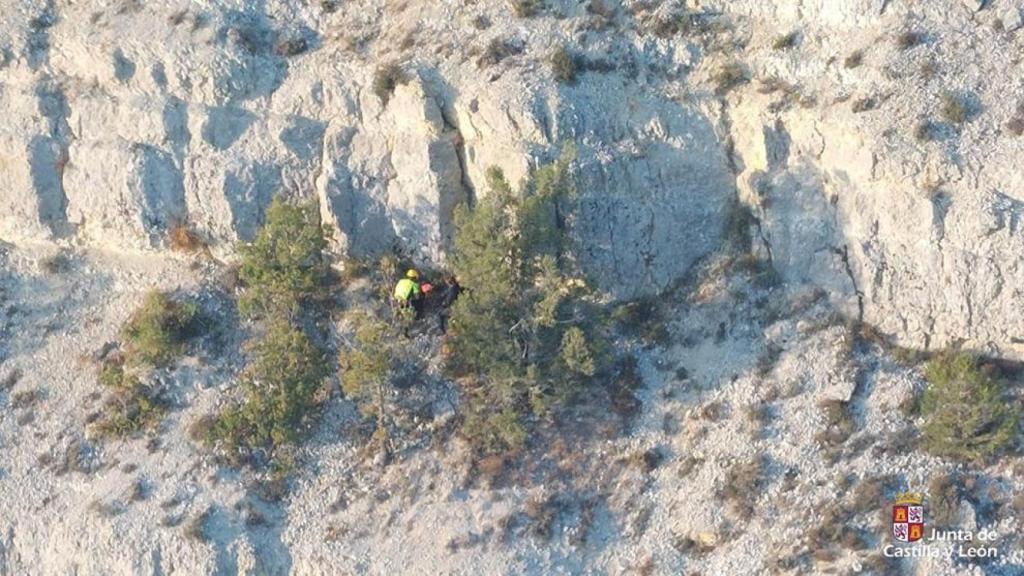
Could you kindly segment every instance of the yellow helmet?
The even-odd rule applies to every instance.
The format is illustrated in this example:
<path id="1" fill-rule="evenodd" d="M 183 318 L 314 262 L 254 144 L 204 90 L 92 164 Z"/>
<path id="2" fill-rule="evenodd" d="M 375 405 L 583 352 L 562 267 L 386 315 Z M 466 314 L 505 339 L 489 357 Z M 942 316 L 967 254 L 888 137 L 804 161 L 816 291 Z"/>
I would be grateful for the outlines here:
<path id="1" fill-rule="evenodd" d="M 418 272 L 414 269 L 409 269 L 406 274 L 406 277 L 412 279 L 417 279 L 419 276 Z"/>

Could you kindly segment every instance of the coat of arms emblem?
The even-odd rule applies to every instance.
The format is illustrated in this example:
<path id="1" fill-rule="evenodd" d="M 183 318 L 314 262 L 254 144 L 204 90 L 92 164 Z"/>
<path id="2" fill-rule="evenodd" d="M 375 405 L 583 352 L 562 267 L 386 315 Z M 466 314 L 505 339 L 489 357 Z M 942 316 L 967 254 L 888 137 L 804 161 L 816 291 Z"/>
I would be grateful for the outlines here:
<path id="1" fill-rule="evenodd" d="M 892 525 L 893 537 L 902 542 L 915 542 L 921 539 L 924 533 L 924 516 L 923 497 L 918 494 L 907 493 L 898 495 L 892 510 Z"/>

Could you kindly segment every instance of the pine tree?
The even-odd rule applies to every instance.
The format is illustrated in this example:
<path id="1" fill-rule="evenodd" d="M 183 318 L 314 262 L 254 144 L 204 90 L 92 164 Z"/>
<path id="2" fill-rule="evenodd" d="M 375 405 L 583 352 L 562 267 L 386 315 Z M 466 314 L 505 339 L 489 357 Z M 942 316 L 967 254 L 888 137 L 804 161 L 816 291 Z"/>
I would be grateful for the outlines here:
<path id="1" fill-rule="evenodd" d="M 378 443 L 378 451 L 384 464 L 389 462 L 391 453 L 388 429 L 390 416 L 386 396 L 392 370 L 392 363 L 397 352 L 391 344 L 398 336 L 396 330 L 367 313 L 355 313 L 351 318 L 355 325 L 354 336 L 354 346 L 346 352 L 342 352 L 341 363 L 343 368 L 342 387 L 345 394 L 359 404 L 363 412 L 372 415 L 376 421 L 375 439 Z"/>
<path id="2" fill-rule="evenodd" d="M 600 307 L 577 266 L 570 234 L 574 184 L 570 171 L 571 149 L 558 160 L 533 171 L 519 193 L 514 192 L 498 169 L 488 171 L 489 192 L 471 209 L 463 205 L 456 211 L 456 232 L 452 265 L 465 292 L 452 309 L 450 370 L 468 384 L 464 433 L 484 451 L 518 448 L 526 439 L 525 423 L 530 415 L 546 414 L 561 405 L 600 371 L 598 360 L 603 338 Z"/>
<path id="3" fill-rule="evenodd" d="M 925 420 L 922 430 L 923 447 L 934 454 L 971 462 L 985 462 L 1010 447 L 1017 435 L 1021 415 L 1020 409 L 1006 398 L 1005 384 L 997 378 L 971 354 L 946 352 L 938 355 L 927 364 L 926 375 L 929 385 L 922 398 L 921 412 Z"/>
<path id="4" fill-rule="evenodd" d="M 239 308 L 246 316 L 259 318 L 274 314 L 293 315 L 303 303 L 319 294 L 324 285 L 328 269 L 323 253 L 328 245 L 315 203 L 295 204 L 276 197 L 267 209 L 265 223 L 252 243 L 241 247 L 243 259 L 239 272 L 245 291 L 239 300 Z"/>

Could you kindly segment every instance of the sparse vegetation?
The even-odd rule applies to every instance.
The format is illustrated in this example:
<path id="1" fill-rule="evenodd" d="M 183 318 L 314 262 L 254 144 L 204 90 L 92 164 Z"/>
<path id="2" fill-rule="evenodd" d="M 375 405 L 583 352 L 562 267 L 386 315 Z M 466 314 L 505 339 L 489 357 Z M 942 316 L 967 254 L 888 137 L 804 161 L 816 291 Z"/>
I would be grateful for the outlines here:
<path id="1" fill-rule="evenodd" d="M 772 48 L 777 51 L 790 49 L 795 47 L 799 40 L 799 32 L 795 31 L 782 36 L 777 37 L 772 44 Z"/>
<path id="2" fill-rule="evenodd" d="M 606 0 L 589 0 L 586 8 L 588 13 L 599 16 L 607 20 L 613 19 L 615 15 L 615 8 Z"/>
<path id="3" fill-rule="evenodd" d="M 751 81 L 745 67 L 741 64 L 737 62 L 726 63 L 714 76 L 713 80 L 715 87 L 716 94 L 723 96 L 735 88 L 747 83 Z"/>
<path id="4" fill-rule="evenodd" d="M 543 10 L 544 6 L 543 0 L 510 0 L 511 5 L 513 12 L 516 16 L 526 18 L 536 16 Z"/>
<path id="5" fill-rule="evenodd" d="M 861 113 L 873 110 L 877 107 L 877 103 L 875 99 L 871 97 L 864 97 L 854 101 L 851 108 L 854 113 Z"/>
<path id="6" fill-rule="evenodd" d="M 950 93 L 942 94 L 940 106 L 940 114 L 944 121 L 956 125 L 962 124 L 970 119 L 971 110 L 968 104 L 963 97 Z"/>
<path id="7" fill-rule="evenodd" d="M 408 75 L 397 61 L 380 66 L 376 71 L 373 78 L 372 89 L 374 93 L 380 100 L 382 104 L 386 106 L 394 92 L 397 86 L 407 84 L 410 79 Z"/>
<path id="8" fill-rule="evenodd" d="M 650 345 L 661 344 L 667 342 L 671 336 L 667 322 L 664 316 L 663 305 L 664 297 L 650 296 L 619 304 L 611 312 L 611 318 L 622 332 L 628 335 L 637 337 L 644 343 Z"/>
<path id="9" fill-rule="evenodd" d="M 727 473 L 725 481 L 719 490 L 719 496 L 738 517 L 749 517 L 752 512 L 757 495 L 761 493 L 767 481 L 767 466 L 763 457 L 758 457 L 752 460 L 735 464 Z"/>
<path id="10" fill-rule="evenodd" d="M 316 403 L 316 396 L 330 372 L 329 366 L 322 352 L 314 346 L 304 332 L 290 325 L 286 320 L 278 318 L 270 322 L 263 338 L 257 341 L 253 351 L 253 361 L 242 376 L 240 385 L 244 392 L 244 401 L 222 413 L 205 440 L 222 446 L 224 454 L 234 463 L 241 463 L 252 449 L 264 449 L 272 454 L 275 448 L 297 441 L 306 431 Z"/>
<path id="11" fill-rule="evenodd" d="M 1007 131 L 1014 136 L 1020 137 L 1020 136 L 1024 135 L 1024 117 L 1019 116 L 1013 118 L 1007 122 L 1006 127 Z"/>
<path id="12" fill-rule="evenodd" d="M 54 275 L 65 273 L 71 269 L 71 260 L 67 253 L 63 251 L 59 251 L 42 259 L 40 263 L 42 270 L 49 274 Z"/>
<path id="13" fill-rule="evenodd" d="M 926 42 L 926 36 L 920 32 L 912 30 L 905 30 L 896 36 L 896 43 L 899 49 L 904 50 L 908 50 Z"/>
<path id="14" fill-rule="evenodd" d="M 310 47 L 307 39 L 301 36 L 284 37 L 275 44 L 274 51 L 276 55 L 284 57 L 291 57 L 299 55 L 308 51 Z"/>
<path id="15" fill-rule="evenodd" d="M 25 409 L 30 408 L 36 404 L 42 397 L 42 393 L 36 389 L 30 389 L 26 390 L 19 390 L 10 395 L 9 403 L 12 408 L 19 409 Z"/>
<path id="16" fill-rule="evenodd" d="M 922 120 L 915 126 L 914 135 L 915 139 L 920 142 L 928 142 L 936 139 L 938 132 L 938 127 L 932 122 L 928 120 Z"/>
<path id="17" fill-rule="evenodd" d="M 212 508 L 207 508 L 201 513 L 190 520 L 186 525 L 184 529 L 185 535 L 191 539 L 202 542 L 208 540 L 207 526 L 209 521 L 212 516 Z"/>
<path id="18" fill-rule="evenodd" d="M 274 314 L 292 317 L 304 303 L 311 301 L 322 294 L 327 279 L 328 267 L 324 254 L 327 242 L 316 204 L 293 204 L 278 197 L 273 200 L 266 212 L 266 221 L 253 242 L 240 248 L 243 258 L 238 277 L 245 289 L 239 300 L 239 309 L 245 316 L 259 318 Z"/>
<path id="19" fill-rule="evenodd" d="M 477 66 L 481 68 L 487 68 L 498 64 L 507 57 L 521 53 L 522 49 L 519 45 L 501 38 L 494 38 L 488 44 L 481 55 L 477 60 Z"/>
<path id="20" fill-rule="evenodd" d="M 1015 441 L 1021 415 L 1017 404 L 1007 401 L 1005 385 L 997 376 L 992 368 L 967 352 L 943 352 L 927 363 L 925 373 L 928 385 L 922 398 L 921 411 L 924 418 L 922 429 L 922 447 L 932 454 L 970 462 L 984 462 L 1008 450 Z"/>
<path id="21" fill-rule="evenodd" d="M 132 364 L 156 366 L 164 366 L 172 362 L 183 353 L 185 341 L 196 331 L 198 316 L 197 304 L 178 301 L 165 292 L 153 291 L 145 296 L 142 306 L 133 314 L 122 330 L 128 360 Z"/>
<path id="22" fill-rule="evenodd" d="M 820 405 L 825 421 L 825 428 L 816 436 L 817 440 L 827 447 L 835 447 L 844 443 L 856 430 L 856 423 L 850 411 L 850 403 L 839 400 L 830 399 L 821 401 Z"/>
<path id="23" fill-rule="evenodd" d="M 191 253 L 200 251 L 206 248 L 206 242 L 191 228 L 185 224 L 175 224 L 168 229 L 167 236 L 168 245 L 172 249 L 180 252 Z"/>
<path id="24" fill-rule="evenodd" d="M 151 384 L 142 381 L 136 368 L 126 367 L 123 361 L 115 359 L 107 362 L 100 368 L 99 383 L 110 392 L 105 404 L 105 408 L 100 417 L 90 424 L 90 431 L 100 437 L 122 438 L 155 428 L 166 413 L 166 403 L 161 400 L 157 389 Z"/>
<path id="25" fill-rule="evenodd" d="M 953 474 L 945 473 L 933 477 L 928 486 L 927 503 L 930 522 L 938 529 L 952 529 L 956 527 L 959 514 L 960 501 L 959 486 L 956 478 Z"/>
<path id="26" fill-rule="evenodd" d="M 578 67 L 575 56 L 564 46 L 558 46 L 552 52 L 549 60 L 553 75 L 557 81 L 566 84 L 572 84 L 576 82 L 578 70 Z"/>
<path id="27" fill-rule="evenodd" d="M 378 452 L 385 463 L 390 459 L 389 422 L 388 403 L 386 399 L 386 388 L 389 384 L 393 358 L 398 354 L 391 345 L 400 336 L 391 327 L 367 314 L 354 314 L 352 318 L 354 325 L 354 348 L 342 353 L 341 364 L 343 369 L 342 388 L 346 395 L 359 403 L 365 413 L 372 415 L 376 422 L 375 438 L 378 444 Z"/>

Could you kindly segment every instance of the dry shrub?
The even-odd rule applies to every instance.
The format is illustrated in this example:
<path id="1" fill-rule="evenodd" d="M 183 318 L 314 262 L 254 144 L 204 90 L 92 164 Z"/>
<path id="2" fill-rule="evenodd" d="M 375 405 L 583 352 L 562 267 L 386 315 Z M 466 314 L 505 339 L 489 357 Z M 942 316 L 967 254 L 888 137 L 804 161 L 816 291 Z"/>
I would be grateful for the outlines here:
<path id="1" fill-rule="evenodd" d="M 175 224 L 168 229 L 167 236 L 167 240 L 170 248 L 176 251 L 188 253 L 192 253 L 200 251 L 207 247 L 207 242 L 188 226 L 183 224 Z"/>

